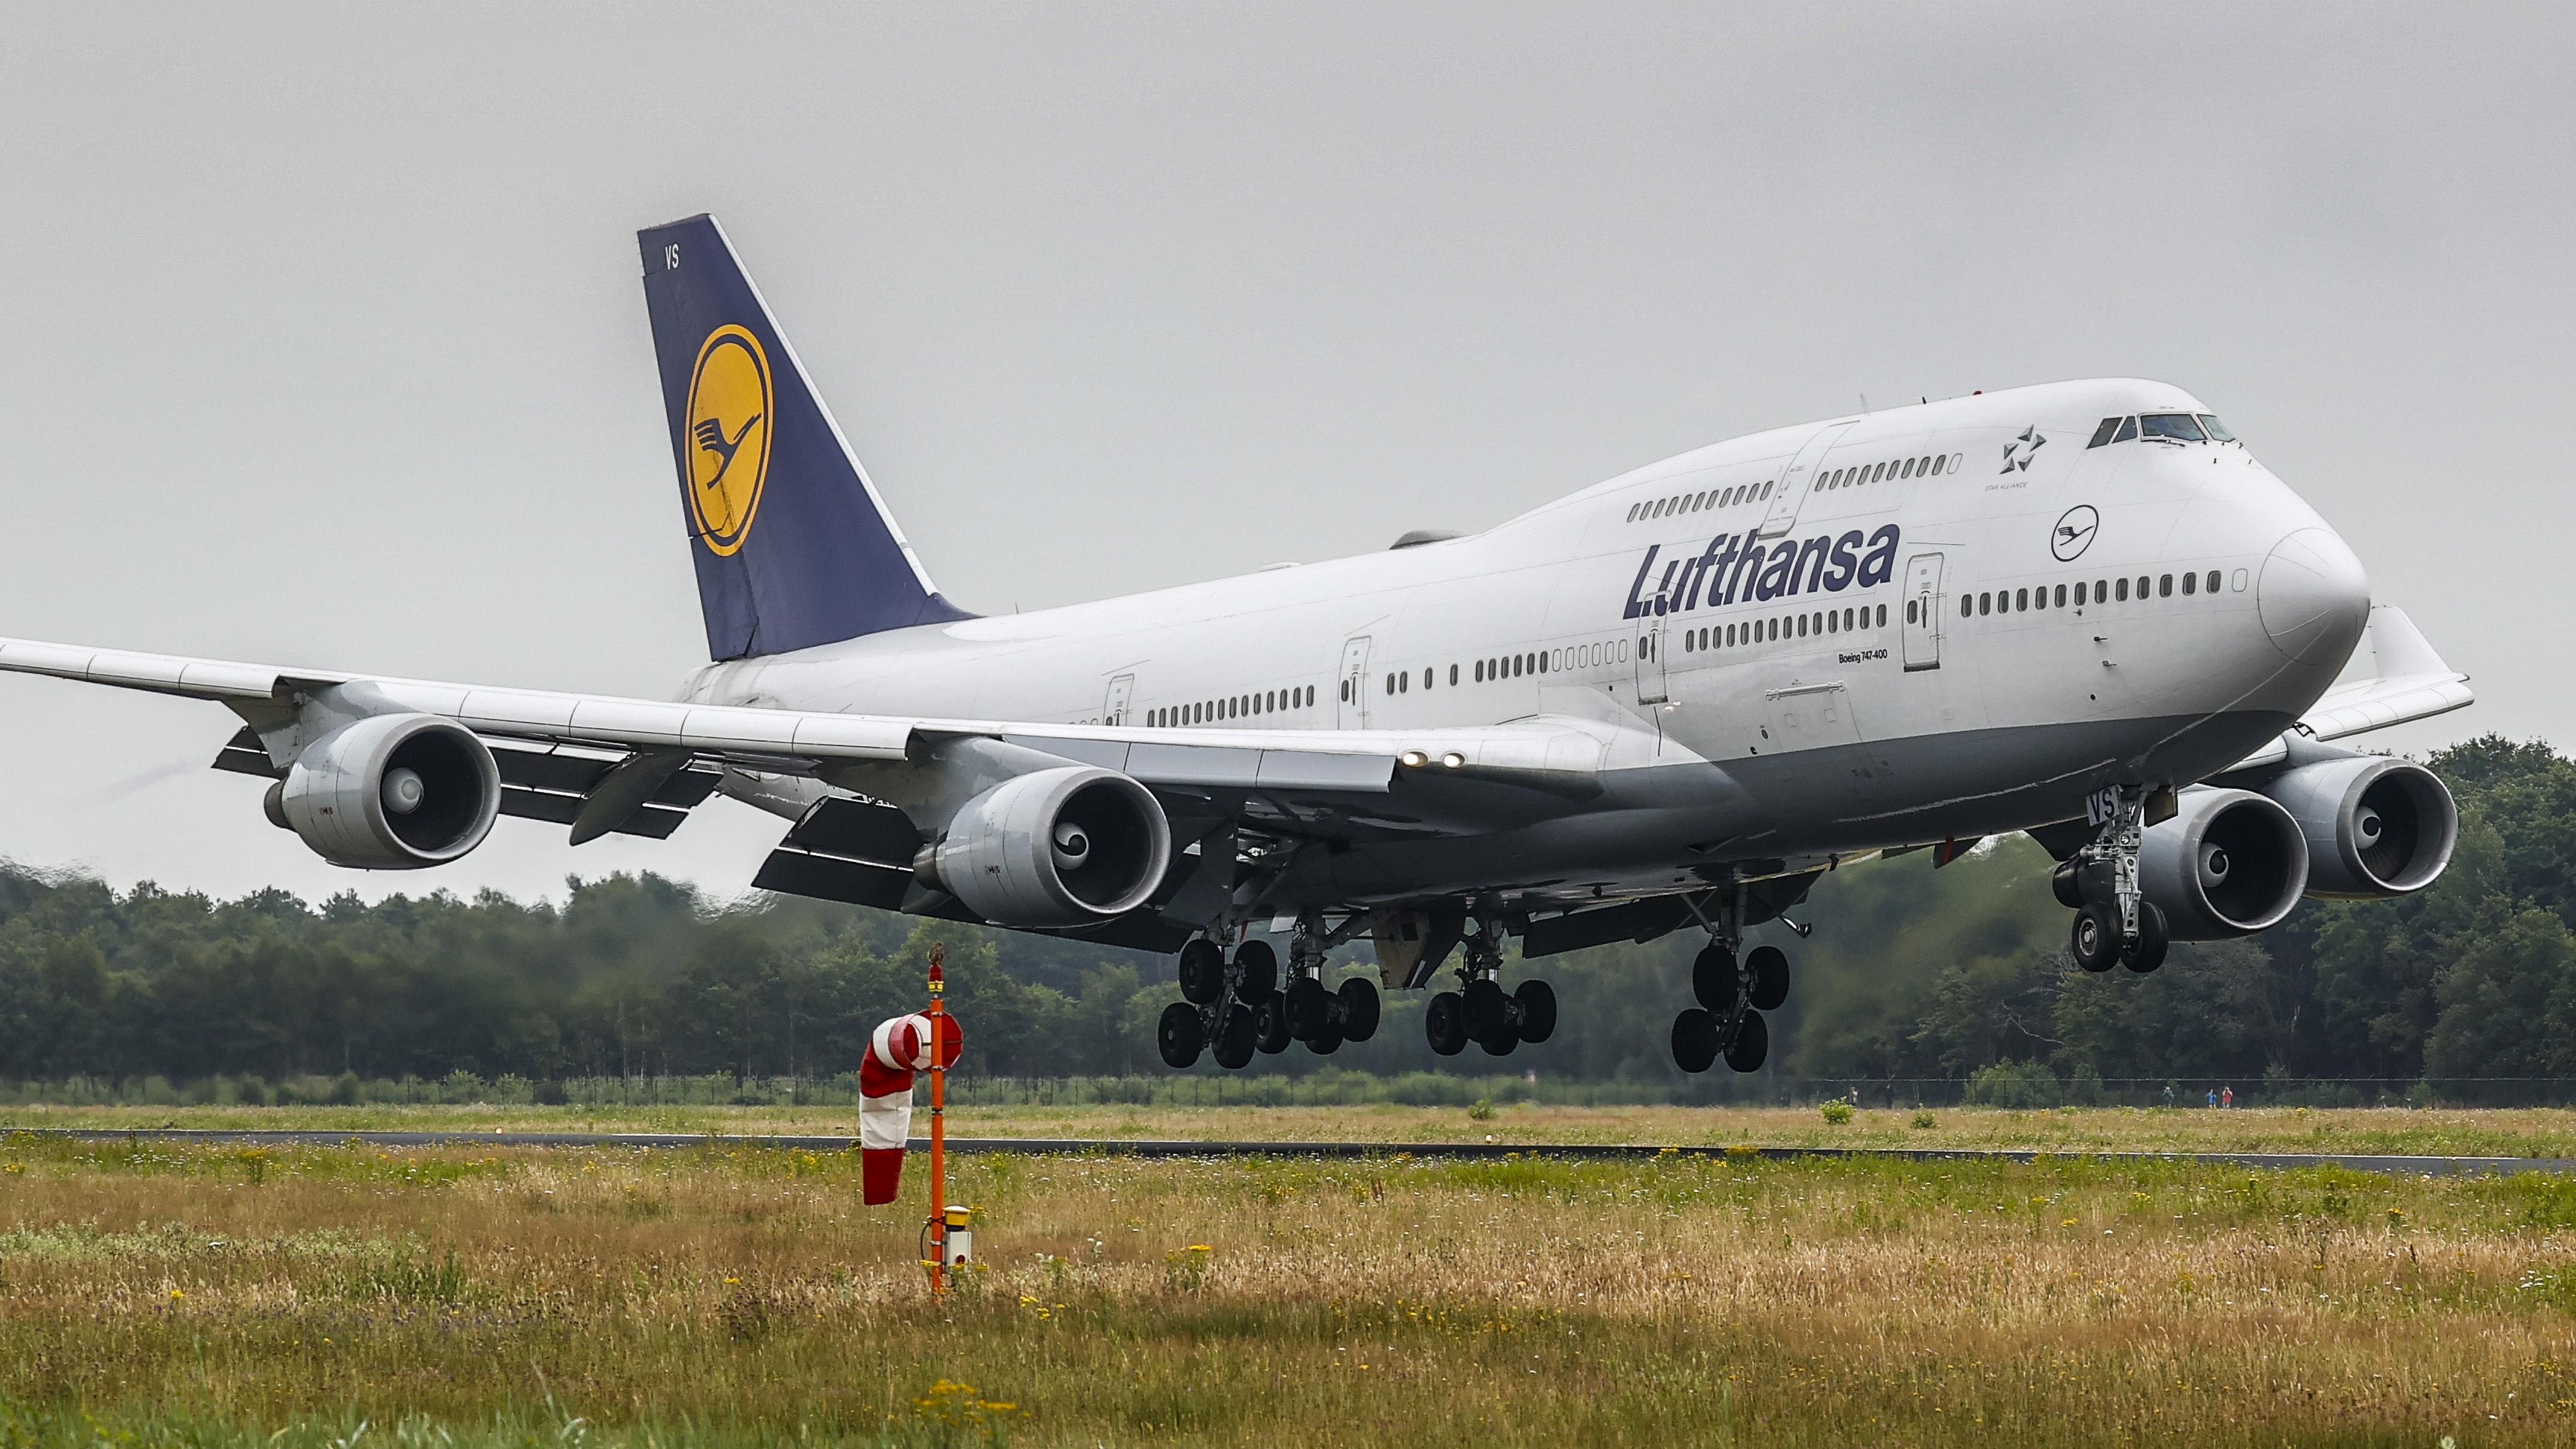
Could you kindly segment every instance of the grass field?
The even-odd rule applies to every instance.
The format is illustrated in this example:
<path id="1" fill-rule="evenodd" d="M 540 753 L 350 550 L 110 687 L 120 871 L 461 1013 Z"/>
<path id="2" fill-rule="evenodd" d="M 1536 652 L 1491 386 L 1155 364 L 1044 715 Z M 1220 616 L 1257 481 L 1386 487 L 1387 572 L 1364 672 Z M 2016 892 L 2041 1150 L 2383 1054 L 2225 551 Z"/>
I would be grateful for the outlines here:
<path id="1" fill-rule="evenodd" d="M 2050 1159 L 2035 1164 L 1679 1157 L 1636 1163 L 971 1158 L 958 1195 L 979 1205 L 985 1269 L 945 1305 L 929 1304 L 913 1261 L 922 1183 L 898 1209 L 860 1207 L 854 1157 L 712 1146 L 676 1151 L 258 1149 L 0 1137 L 0 1444 L 395 1445 L 852 1442 L 902 1444 L 1842 1444 L 2543 1445 L 2576 1439 L 2576 1181 L 2550 1176 L 2423 1179 Z M 1920 1129 L 1861 1118 L 1844 1133 L 2179 1132 L 2150 1113 L 2042 1114 Z M 2512 1113 L 2417 1129 L 2552 1141 L 2565 1124 Z M 1144 1130 L 1286 1136 L 1280 1125 L 1189 1119 Z M 1632 1123 L 1552 1122 L 1546 1135 L 1672 1127 L 1651 1111 Z M 2383 1131 L 2286 1119 L 2252 1132 Z M 1751 1138 L 1772 1118 L 1744 1113 L 1725 1128 Z M 1040 1117 L 972 1130 L 1055 1130 Z"/>
<path id="2" fill-rule="evenodd" d="M 2576 1158 L 2576 1109 L 2527 1109 L 1935 1109 L 1925 1126 L 1913 1108 L 1862 1109 L 1845 1125 L 1828 1124 L 1816 1108 L 1569 1106 L 1504 1103 L 1482 1109 L 1391 1105 L 1292 1107 L 967 1106 L 951 1110 L 951 1129 L 961 1135 L 1098 1139 L 1170 1138 L 1200 1140 L 1558 1143 L 2013 1148 L 2058 1151 L 2172 1151 L 2374 1153 Z M 82 1107 L 0 1107 L 0 1132 L 12 1127 L 150 1128 L 289 1127 L 328 1130 L 509 1130 L 847 1135 L 855 1130 L 853 1109 L 699 1106 L 600 1108 L 530 1106 Z"/>

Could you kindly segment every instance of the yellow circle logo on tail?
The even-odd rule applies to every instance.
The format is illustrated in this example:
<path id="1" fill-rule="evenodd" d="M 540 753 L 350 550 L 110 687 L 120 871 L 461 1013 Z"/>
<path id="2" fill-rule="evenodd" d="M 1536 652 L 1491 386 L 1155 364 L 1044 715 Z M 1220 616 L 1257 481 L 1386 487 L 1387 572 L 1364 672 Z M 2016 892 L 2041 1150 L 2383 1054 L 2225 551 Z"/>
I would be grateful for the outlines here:
<path id="1" fill-rule="evenodd" d="M 715 554 L 730 555 L 741 547 L 758 509 L 770 455 L 774 393 L 769 362 L 756 337 L 740 326 L 726 325 L 707 335 L 694 366 L 687 402 L 690 502 L 700 537 Z"/>

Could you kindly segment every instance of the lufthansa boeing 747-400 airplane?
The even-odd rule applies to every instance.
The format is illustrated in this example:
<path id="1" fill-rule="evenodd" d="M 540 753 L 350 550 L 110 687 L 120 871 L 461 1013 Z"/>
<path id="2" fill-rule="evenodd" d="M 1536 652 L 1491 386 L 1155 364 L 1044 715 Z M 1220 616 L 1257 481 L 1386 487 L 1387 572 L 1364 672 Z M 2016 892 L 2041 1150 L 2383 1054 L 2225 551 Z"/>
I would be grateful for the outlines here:
<path id="1" fill-rule="evenodd" d="M 1385 552 L 1004 618 L 970 615 L 936 590 L 711 216 L 642 232 L 644 285 L 711 659 L 670 702 L 482 687 L 0 640 L 0 668 L 221 702 L 244 722 L 214 765 L 267 780 L 265 814 L 330 862 L 359 869 L 431 868 L 473 851 L 503 814 L 567 825 L 574 845 L 614 831 L 663 838 L 715 792 L 792 821 L 757 885 L 893 910 L 1178 953 L 1179 992 L 1157 1035 L 1171 1066 L 1368 1039 L 1379 1023 L 1375 984 L 1322 979 L 1331 947 L 1367 935 L 1387 988 L 1424 989 L 1453 958 L 1457 987 L 1432 997 L 1425 1028 L 1440 1053 L 1546 1040 L 1557 1011 L 1544 980 L 1499 981 L 1508 937 L 1526 959 L 1691 927 L 1709 935 L 1671 1042 L 1683 1070 L 1759 1068 L 1790 971 L 1778 947 L 1742 945 L 1838 863 L 1929 848 L 1939 865 L 1986 836 L 2026 830 L 2051 852 L 2081 966 L 2154 971 L 2169 943 L 2261 932 L 2307 896 L 2393 897 L 2431 884 L 2452 855 L 2458 818 L 2447 788 L 2420 766 L 2326 742 L 2469 704 L 2471 692 L 2397 609 L 2373 606 L 2362 566 L 2338 535 L 2190 393 L 2140 379 L 2053 383 L 1810 423 L 1702 447 L 1465 535 L 1409 533 Z M 1285 963 L 1253 925 L 1286 937 Z"/>

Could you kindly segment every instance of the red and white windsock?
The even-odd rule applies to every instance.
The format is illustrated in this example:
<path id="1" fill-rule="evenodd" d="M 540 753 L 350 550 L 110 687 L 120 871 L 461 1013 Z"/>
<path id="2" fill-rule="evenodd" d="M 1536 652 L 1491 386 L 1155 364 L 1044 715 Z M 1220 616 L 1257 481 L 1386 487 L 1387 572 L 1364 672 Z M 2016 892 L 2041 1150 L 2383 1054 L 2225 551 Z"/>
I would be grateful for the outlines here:
<path id="1" fill-rule="evenodd" d="M 913 1014 L 887 1020 L 876 1027 L 860 1067 L 861 1108 L 860 1128 L 863 1174 L 863 1201 L 871 1206 L 892 1203 L 898 1195 L 901 1171 L 908 1140 L 915 1074 L 931 1068 L 933 1023 L 926 1014 Z M 943 1017 L 942 1067 L 952 1067 L 962 1049 L 962 1032 L 954 1017 Z"/>

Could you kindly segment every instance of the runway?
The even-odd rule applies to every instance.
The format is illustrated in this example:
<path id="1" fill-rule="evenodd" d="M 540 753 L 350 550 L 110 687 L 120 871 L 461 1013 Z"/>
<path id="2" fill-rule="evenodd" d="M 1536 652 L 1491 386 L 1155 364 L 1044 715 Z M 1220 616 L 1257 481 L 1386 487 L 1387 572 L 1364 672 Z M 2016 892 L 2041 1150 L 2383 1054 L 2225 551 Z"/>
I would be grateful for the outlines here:
<path id="1" fill-rule="evenodd" d="M 1279 1158 L 1644 1161 L 1666 1156 L 1749 1158 L 1770 1161 L 1852 1158 L 1927 1162 L 2034 1161 L 2059 1157 L 2099 1162 L 2170 1163 L 2282 1170 L 2327 1167 L 2390 1175 L 2576 1173 L 2576 1159 L 2473 1156 L 2116 1151 L 2056 1152 L 2037 1150 L 1557 1143 L 1214 1141 L 1156 1139 L 950 1138 L 946 1149 L 963 1154 L 1124 1156 L 1150 1159 L 1275 1157 Z M 0 1139 L 19 1135 L 91 1141 L 161 1141 L 199 1145 L 361 1145 L 388 1148 L 512 1147 L 561 1149 L 846 1151 L 856 1146 L 856 1137 L 832 1135 L 636 1134 L 532 1132 L 4 1128 Z M 915 1137 L 908 1144 L 915 1151 L 927 1150 L 928 1139 Z"/>

